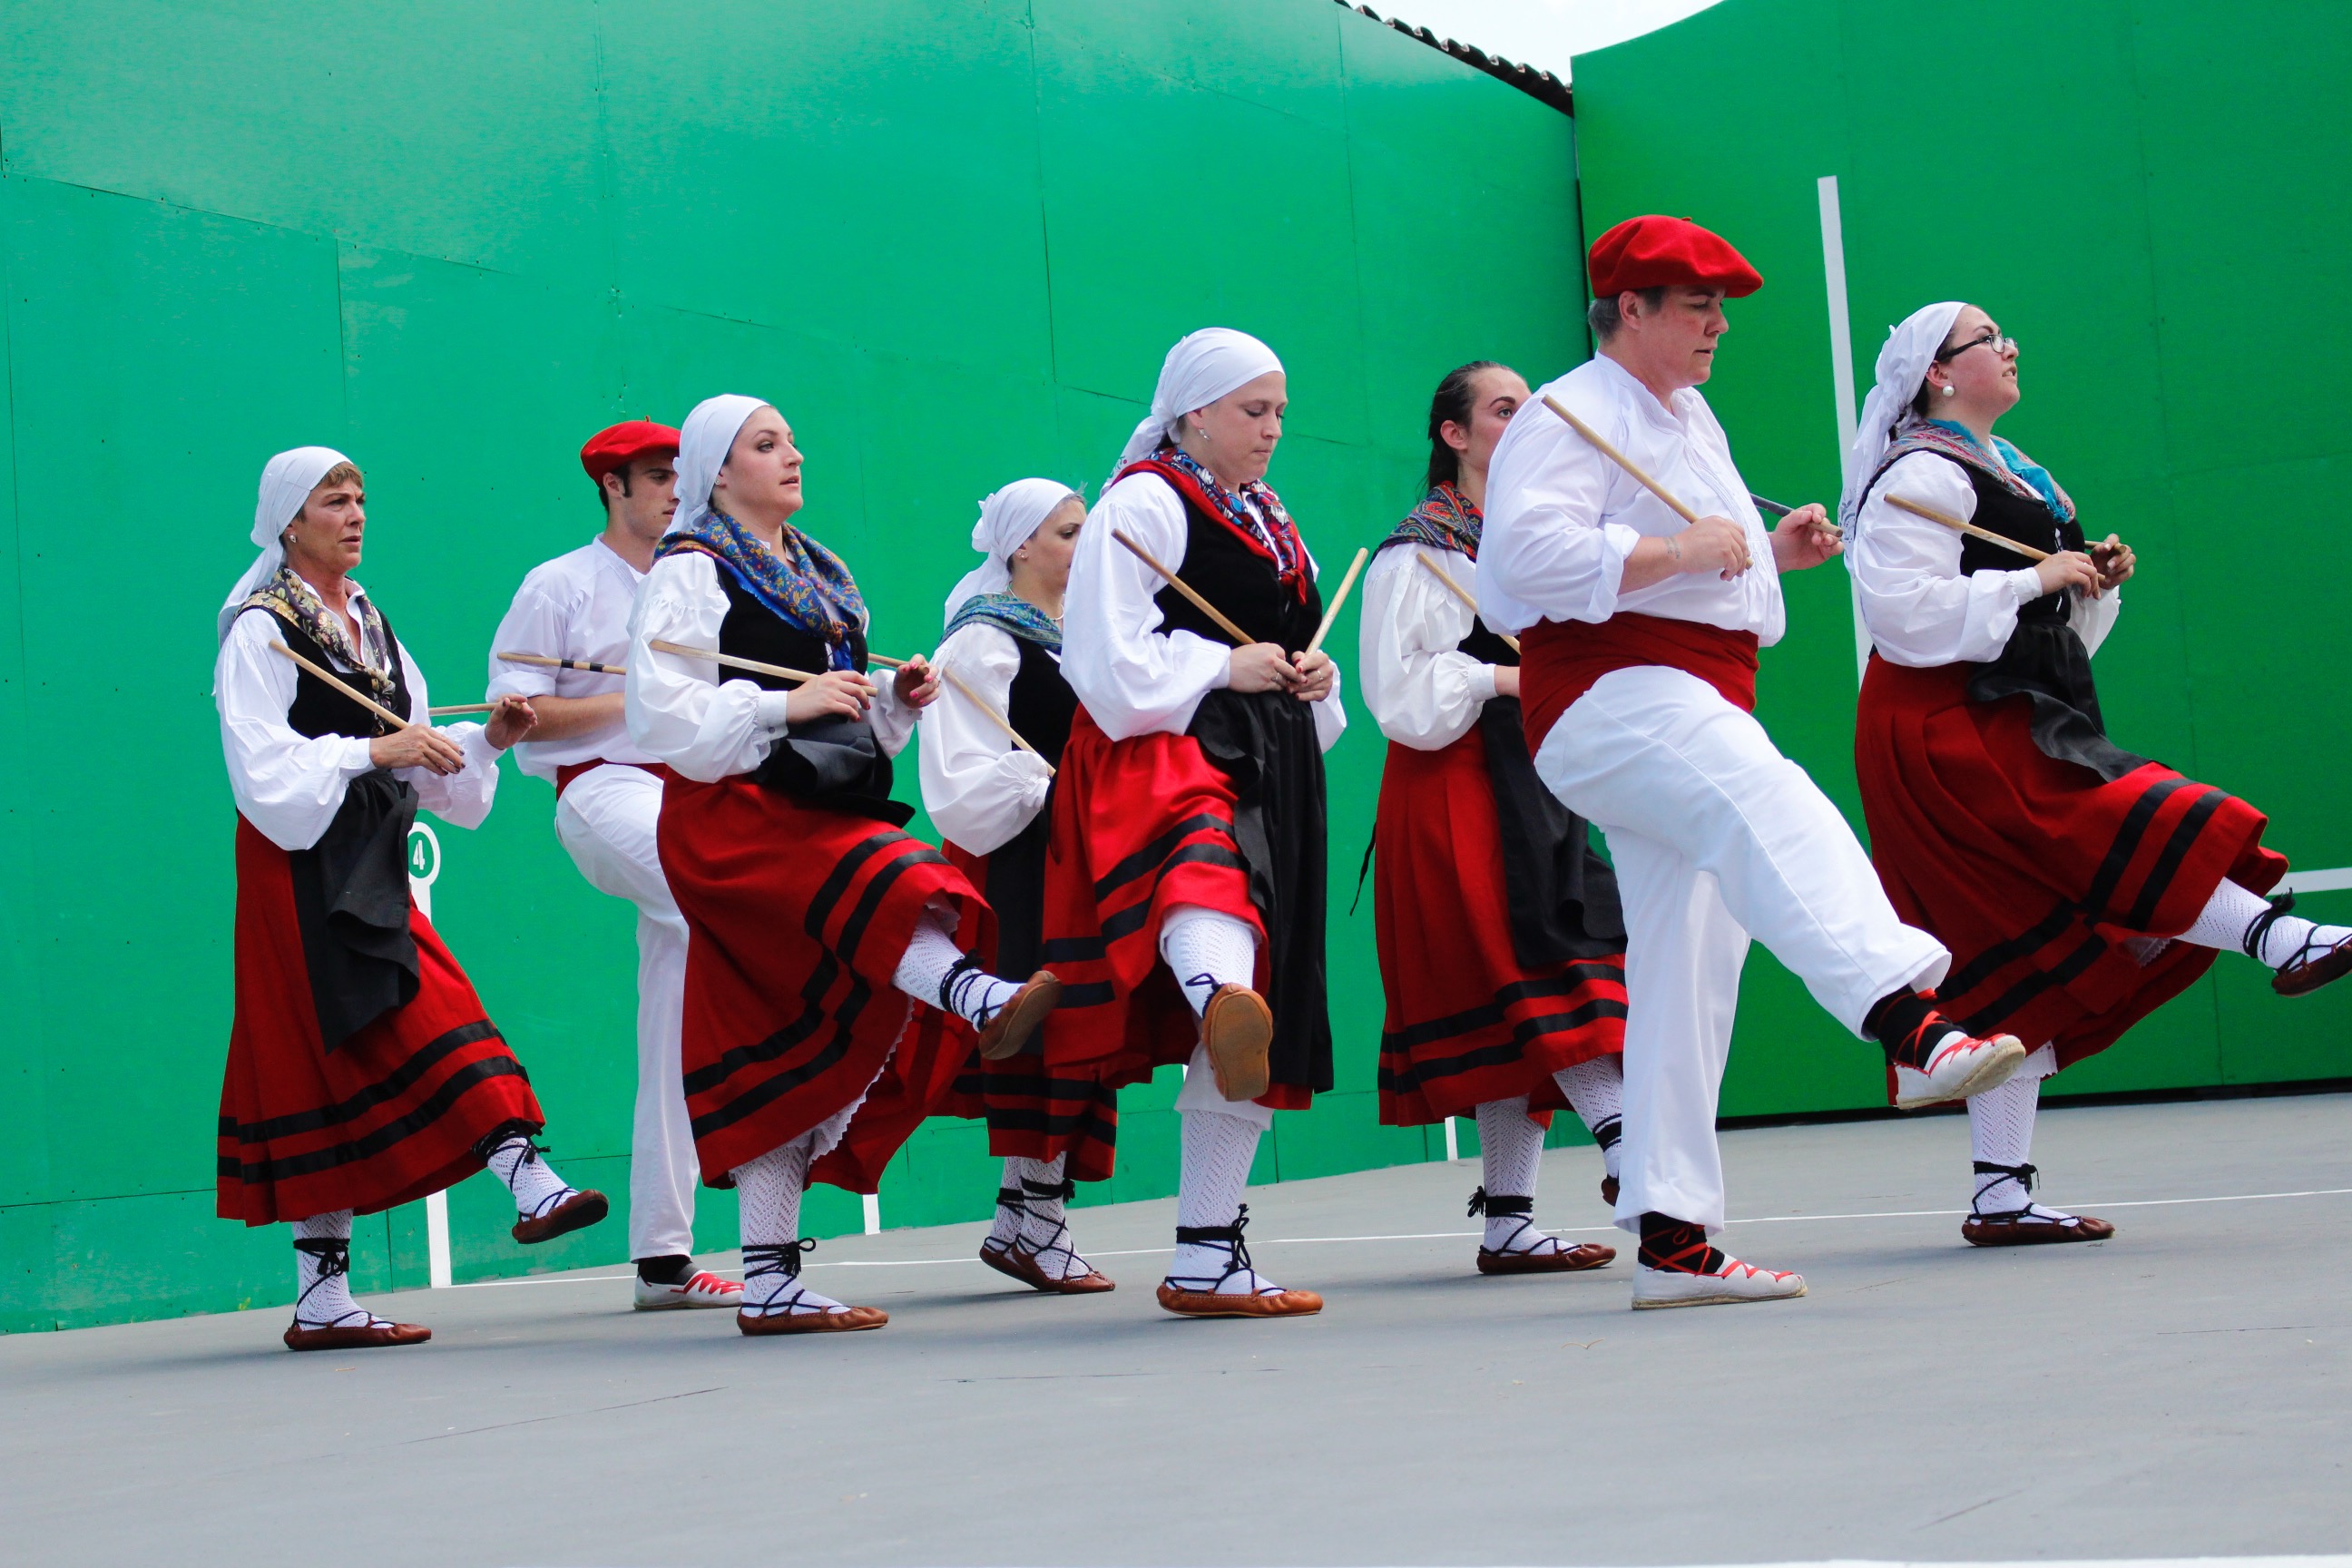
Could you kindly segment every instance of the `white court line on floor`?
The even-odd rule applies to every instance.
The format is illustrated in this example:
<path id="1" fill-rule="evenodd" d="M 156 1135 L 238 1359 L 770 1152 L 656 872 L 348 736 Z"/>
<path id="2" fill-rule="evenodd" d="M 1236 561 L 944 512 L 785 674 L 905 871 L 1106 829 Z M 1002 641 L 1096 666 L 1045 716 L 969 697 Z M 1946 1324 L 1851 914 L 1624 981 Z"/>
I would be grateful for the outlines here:
<path id="1" fill-rule="evenodd" d="M 2084 1202 L 2074 1205 L 2084 1212 L 2117 1208 L 2281 1200 L 2352 1194 L 2352 1187 L 2161 1199 Z M 1779 1215 L 1727 1220 L 1727 1226 L 1771 1223 L 1840 1222 L 1896 1218 L 1963 1216 L 1970 1211 L 1962 1209 Z M 1452 1232 L 1265 1238 L 1259 1246 L 1394 1242 L 1431 1239 L 1461 1239 L 1483 1236 L 1482 1230 Z M 979 1265 L 977 1256 L 904 1259 L 845 1259 L 805 1262 L 802 1268 L 876 1268 Z M 635 1278 L 631 1273 L 529 1277 L 465 1282 L 460 1289 L 585 1283 Z M 2352 1568 L 2352 1555 L 2344 1558 L 2214 1559 L 2163 1560 L 2168 1563 L 2223 1562 L 2249 1563 L 2340 1563 Z M 1139 1257 L 1172 1253 L 1172 1247 L 1109 1250 L 1087 1249 L 1088 1258 Z M 1610 1234 L 1614 1226 L 1548 1230 L 1548 1235 Z M 1944 1563 L 1937 1568 L 1979 1568 L 1977 1564 Z M 2034 1568 L 2068 1568 L 2064 1563 L 2037 1563 Z M 1745 1568 L 1785 1568 L 1781 1565 L 1750 1565 Z M 714 1273 L 735 1273 L 740 1269 L 716 1269 Z"/>

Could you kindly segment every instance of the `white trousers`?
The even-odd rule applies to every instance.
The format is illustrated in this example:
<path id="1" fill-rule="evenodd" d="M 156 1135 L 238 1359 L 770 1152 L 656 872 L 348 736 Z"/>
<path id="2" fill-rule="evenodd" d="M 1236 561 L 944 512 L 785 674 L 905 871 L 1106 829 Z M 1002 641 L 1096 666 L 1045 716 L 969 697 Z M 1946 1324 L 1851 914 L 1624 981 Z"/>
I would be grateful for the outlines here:
<path id="1" fill-rule="evenodd" d="M 628 1231 L 631 1258 L 643 1258 L 693 1254 L 692 1226 L 698 1165 L 682 1086 L 681 1026 L 688 932 L 667 885 L 656 849 L 656 827 L 663 787 L 660 777 L 632 766 L 606 764 L 579 775 L 562 795 L 555 816 L 557 835 L 587 880 L 600 891 L 628 900 L 637 909 L 637 1087 L 635 1106 Z"/>
<path id="2" fill-rule="evenodd" d="M 1636 667 L 1607 673 L 1555 723 L 1536 757 L 1538 773 L 1564 805 L 1604 830 L 1623 900 L 1628 939 L 1622 1162 L 1616 1224 L 1632 1231 L 1650 1210 L 1719 1230 L 1724 1222 L 1723 1175 L 1714 1124 L 1745 957 L 1752 934 L 1804 983 L 1819 1004 L 1856 1036 L 1870 1006 L 1892 992 L 1939 982 L 1950 960 L 1939 942 L 1898 921 L 1851 827 L 1805 772 L 1780 753 L 1759 723 L 1694 675 L 1664 667 Z"/>

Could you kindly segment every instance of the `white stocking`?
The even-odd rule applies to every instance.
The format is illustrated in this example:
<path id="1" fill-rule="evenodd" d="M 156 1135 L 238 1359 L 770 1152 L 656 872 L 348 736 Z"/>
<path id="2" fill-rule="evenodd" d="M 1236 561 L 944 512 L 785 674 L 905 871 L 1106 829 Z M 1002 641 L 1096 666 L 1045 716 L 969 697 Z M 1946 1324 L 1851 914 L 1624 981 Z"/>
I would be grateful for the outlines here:
<path id="1" fill-rule="evenodd" d="M 292 1222 L 298 1269 L 298 1296 L 294 1315 L 297 1325 L 303 1328 L 387 1326 L 387 1322 L 356 1305 L 348 1289 L 348 1246 L 352 1228 L 352 1210 L 345 1208 Z"/>
<path id="2" fill-rule="evenodd" d="M 1197 906 L 1171 907 L 1163 920 L 1160 942 L 1160 955 L 1179 983 L 1196 1015 L 1202 1013 L 1211 995 L 1223 985 L 1254 986 L 1257 938 L 1250 924 L 1233 916 Z"/>
<path id="3" fill-rule="evenodd" d="M 1973 1160 L 1977 1165 L 2015 1170 L 2029 1167 L 2041 1079 L 2054 1068 L 2054 1052 L 2046 1043 L 2032 1054 L 2008 1081 L 1968 1100 Z M 2038 1218 L 2062 1219 L 2069 1216 L 2032 1203 L 2025 1181 L 2000 1171 L 1978 1170 L 1974 1175 L 1973 1213 L 1979 1215 L 2003 1215 L 2027 1212 Z"/>
<path id="4" fill-rule="evenodd" d="M 1021 1157 L 1008 1157 L 1004 1162 L 992 1226 L 984 1245 L 992 1251 L 1011 1247 L 1023 1233 L 1025 1220 L 1026 1195 L 1023 1186 L 1024 1176 L 1038 1168 L 1038 1162 Z"/>
<path id="5" fill-rule="evenodd" d="M 1177 1215 L 1179 1230 L 1232 1226 L 1240 1223 L 1245 1208 L 1241 1200 L 1263 1128 L 1259 1121 L 1207 1110 L 1185 1110 L 1181 1114 L 1182 1149 Z M 1238 1294 L 1273 1294 L 1282 1289 L 1247 1267 L 1235 1268 L 1240 1242 L 1183 1243 L 1180 1239 L 1168 1278 L 1179 1289 Z"/>
<path id="6" fill-rule="evenodd" d="M 845 1310 L 842 1304 L 803 1287 L 798 1280 L 803 1246 L 798 1236 L 801 1204 L 814 1150 L 814 1134 L 807 1134 L 734 1169 L 746 1274 L 740 1310 L 752 1317 Z"/>
<path id="7" fill-rule="evenodd" d="M 2190 927 L 2178 940 L 2198 945 L 2227 951 L 2244 952 L 2244 938 L 2255 921 L 2271 911 L 2269 901 L 2237 883 L 2224 879 Z M 2281 915 L 2266 928 L 2257 959 L 2275 970 L 2286 964 L 2309 944 L 2330 948 L 2352 934 L 2352 928 L 2319 925 L 2294 915 Z"/>
<path id="8" fill-rule="evenodd" d="M 1498 1253 L 1559 1250 L 1559 1244 L 1535 1228 L 1530 1213 L 1496 1213 L 1497 1201 L 1516 1209 L 1515 1198 L 1532 1202 L 1540 1168 L 1544 1131 L 1528 1114 L 1528 1097 L 1523 1095 L 1481 1103 L 1475 1110 L 1480 1138 L 1486 1221 L 1483 1248 Z"/>
<path id="9" fill-rule="evenodd" d="M 1601 1150 L 1606 1175 L 1613 1178 L 1621 1176 L 1621 1143 L 1623 1079 L 1622 1056 L 1610 1052 L 1555 1071 L 1554 1079 Z"/>
<path id="10" fill-rule="evenodd" d="M 540 1218 L 576 1192 L 549 1167 L 530 1139 L 519 1133 L 507 1138 L 491 1152 L 486 1163 L 489 1170 L 509 1189 L 520 1217 L 527 1219 Z"/>
<path id="11" fill-rule="evenodd" d="M 1079 1278 L 1093 1272 L 1092 1266 L 1076 1252 L 1066 1218 L 1066 1201 L 1064 1196 L 1066 1154 L 1047 1162 L 1023 1160 L 1025 1217 L 1019 1244 L 1050 1279 Z"/>
<path id="12" fill-rule="evenodd" d="M 895 972 L 892 982 L 898 990 L 923 1004 L 950 1011 L 978 1029 L 984 1026 L 1019 988 L 1019 984 L 988 973 L 978 968 L 954 942 L 944 917 L 937 911 L 926 911 Z"/>

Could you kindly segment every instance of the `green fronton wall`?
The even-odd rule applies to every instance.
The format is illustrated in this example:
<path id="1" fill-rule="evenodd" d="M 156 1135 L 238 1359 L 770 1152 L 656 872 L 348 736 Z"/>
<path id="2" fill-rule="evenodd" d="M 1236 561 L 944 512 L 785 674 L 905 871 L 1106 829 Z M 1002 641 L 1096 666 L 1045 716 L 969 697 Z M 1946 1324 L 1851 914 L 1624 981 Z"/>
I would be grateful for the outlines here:
<path id="1" fill-rule="evenodd" d="M 2352 340 L 2339 300 L 2352 285 L 2352 218 L 2340 197 L 2343 150 L 2352 139 L 2352 26 L 2338 9 L 2266 0 L 2215 10 L 2186 0 L 2000 0 L 1958 7 L 1909 0 L 1727 0 L 1680 24 L 1574 62 L 1583 215 L 1588 234 L 1643 211 L 1686 215 L 1732 238 L 1767 279 L 1763 290 L 1727 308 L 1732 325 L 1707 390 L 1752 487 L 1780 500 L 1834 500 L 1841 472 L 1818 179 L 1837 177 L 1858 401 L 1889 325 L 1938 299 L 1977 302 L 2021 341 L 2023 401 L 2000 427 L 2066 486 L 2094 533 L 2121 532 L 2140 557 L 2123 619 L 2096 660 L 2103 706 L 2118 743 L 2248 798 L 2271 816 L 2269 839 L 2305 874 L 2352 867 L 2352 824 L 2344 811 L 2352 751 L 2341 717 L 2313 702 L 2315 674 L 2343 663 L 2352 543 L 2338 517 L 2352 445 L 2331 381 Z M 2283 1003 L 2252 963 L 2225 956 L 2208 978 L 2104 1054 L 2052 1082 L 2052 1095 L 2330 1078 L 2352 1073 L 2352 991 Z M 1763 659 L 1759 712 L 1776 737 L 1861 822 L 1851 757 L 1855 672 L 1848 581 L 1832 566 L 1789 581 L 1790 634 Z M 1846 1047 L 1788 973 L 1759 949 L 1751 958 L 1723 1107 L 1727 1115 L 1875 1102 L 1883 1075 L 1866 1053 Z M 2352 920 L 2352 892 L 2306 894 L 2305 913 Z"/>
<path id="2" fill-rule="evenodd" d="M 1289 365 L 1293 416 L 1273 476 L 1327 564 L 1375 539 L 1413 499 L 1426 395 L 1453 363 L 1494 356 L 1543 381 L 1582 357 L 1580 236 L 1637 211 L 1686 212 L 1733 237 L 1769 279 L 1734 316 L 1713 397 L 1755 487 L 1787 500 L 1832 494 L 1837 460 L 1816 178 L 1840 177 L 1859 378 L 1886 323 L 1931 298 L 1976 299 L 2025 342 L 2028 395 L 2013 430 L 2144 563 L 2101 676 L 2117 736 L 2263 805 L 2299 869 L 2352 866 L 2329 786 L 2352 760 L 2325 700 L 2349 553 L 2331 521 L 2346 440 L 2324 390 L 2341 347 L 2346 217 L 2316 176 L 2346 141 L 2344 23 L 2278 3 L 2236 7 L 2226 47 L 2187 4 L 1942 6 L 1741 0 L 1578 64 L 1578 123 L 1328 0 L 709 0 L 690 7 L 556 0 L 483 5 L 18 0 L 0 62 L 0 1331 L 218 1310 L 290 1297 L 285 1236 L 213 1218 L 212 1134 L 230 1009 L 231 822 L 208 689 L 215 606 L 245 563 L 255 479 L 268 453 L 309 441 L 350 451 L 370 478 L 369 584 L 448 702 L 478 692 L 490 631 L 527 567 L 590 537 L 599 515 L 572 454 L 602 424 L 742 390 L 783 406 L 810 451 L 808 523 L 859 572 L 886 649 L 926 647 L 983 492 L 1030 472 L 1097 486 L 1175 336 L 1213 322 L 1257 331 Z M 631 915 L 585 887 L 551 837 L 550 790 L 509 769 L 497 813 L 473 835 L 442 827 L 436 919 L 535 1077 L 565 1173 L 625 1195 L 633 1073 Z M 1381 1007 L 1367 913 L 1343 914 L 1371 815 L 1383 744 L 1360 710 L 1331 762 L 1338 1093 L 1277 1123 L 1256 1175 L 1271 1181 L 1437 1156 L 1438 1134 L 1379 1128 L 1370 1088 Z M 2347 996 L 2278 1004 L 2248 964 L 2231 962 L 2061 1090 L 2272 1081 L 2352 1073 Z M 1727 1114 L 1875 1104 L 1880 1071 L 1761 951 L 1750 960 Z M 1845 582 L 1833 567 L 1791 582 L 1791 635 L 1765 664 L 1766 721 L 1851 812 L 1853 663 Z M 883 1183 L 886 1224 L 982 1217 L 996 1180 L 979 1129 L 940 1121 L 913 1142 Z M 509 1242 L 504 1194 L 478 1177 L 451 1197 L 459 1279 L 620 1261 L 622 1218 L 528 1256 Z M 1175 1145 L 1165 1083 L 1127 1096 L 1121 1175 L 1094 1200 L 1171 1191 Z M 424 1217 L 415 1205 L 362 1223 L 354 1264 L 362 1289 L 425 1282 Z M 856 1229 L 856 1200 L 820 1188 L 811 1233 Z M 702 1194 L 702 1244 L 733 1245 L 732 1195 Z"/>
<path id="3" fill-rule="evenodd" d="M 231 807 L 208 691 L 215 609 L 245 563 L 257 475 L 272 451 L 312 441 L 348 450 L 368 473 L 372 531 L 362 573 L 447 702 L 479 694 L 489 634 L 527 568 L 590 537 L 600 514 L 573 455 L 588 433 L 623 416 L 678 419 L 702 395 L 749 391 L 788 410 L 809 451 L 810 525 L 860 574 L 886 650 L 929 647 L 982 494 L 1033 472 L 1098 486 L 1174 338 L 1208 323 L 1256 331 L 1287 361 L 1294 412 L 1273 477 L 1327 563 L 1377 537 L 1413 502 L 1427 393 L 1460 360 L 1496 356 L 1546 374 L 1582 353 L 1571 124 L 1563 115 L 1328 0 L 705 0 L 691 6 L 565 0 L 401 5 L 16 0 L 0 56 L 0 268 L 5 268 L 6 484 L 0 484 L 0 920 L 6 922 L 0 1061 L 0 1331 L 281 1302 L 292 1294 L 284 1230 L 247 1231 L 214 1218 L 212 1136 L 230 1014 Z M 443 826 L 437 921 L 536 1079 L 565 1174 L 625 1195 L 634 1070 L 631 912 L 588 889 L 551 837 L 551 791 L 509 769 L 492 820 L 471 835 Z M 1380 1009 L 1368 912 L 1333 923 L 1340 1093 L 1279 1123 L 1258 1173 L 1272 1180 L 1430 1157 L 1435 1139 L 1376 1126 L 1371 1086 Z M 984 1216 L 997 1180 L 978 1128 L 941 1121 L 918 1137 L 884 1182 L 886 1224 Z M 531 1254 L 511 1245 L 504 1194 L 478 1176 L 451 1198 L 458 1279 L 620 1260 L 622 1217 Z M 1382 747 L 1362 713 L 1332 762 L 1335 889 L 1368 836 Z M 1123 1175 L 1097 1198 L 1164 1194 L 1174 1180 L 1171 1087 L 1129 1096 Z M 362 1223 L 354 1269 L 363 1289 L 425 1280 L 421 1206 Z M 857 1228 L 856 1200 L 820 1188 L 808 1213 L 815 1235 Z M 704 1194 L 702 1241 L 734 1245 L 732 1194 Z"/>

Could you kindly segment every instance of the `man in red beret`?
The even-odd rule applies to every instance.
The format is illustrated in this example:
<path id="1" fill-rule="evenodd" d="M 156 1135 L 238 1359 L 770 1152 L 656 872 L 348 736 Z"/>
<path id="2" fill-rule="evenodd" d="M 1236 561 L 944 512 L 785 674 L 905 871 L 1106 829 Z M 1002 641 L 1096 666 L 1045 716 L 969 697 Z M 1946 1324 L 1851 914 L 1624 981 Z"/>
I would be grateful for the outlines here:
<path id="1" fill-rule="evenodd" d="M 1937 1012 L 1933 992 L 1950 963 L 1939 942 L 1898 920 L 1845 819 L 1753 718 L 1758 648 L 1780 640 L 1785 623 L 1780 574 L 1821 564 L 1843 548 L 1822 507 L 1803 506 L 1768 531 L 1703 395 L 1727 322 L 1722 302 L 1759 289 L 1761 277 L 1727 241 L 1685 219 L 1649 216 L 1610 228 L 1590 253 L 1596 357 L 1550 384 L 1507 428 L 1491 460 L 1477 593 L 1481 616 L 1493 629 L 1523 634 L 1522 695 L 1538 773 L 1569 808 L 1606 831 L 1625 910 L 1629 1003 L 1618 1224 L 1642 1238 L 1633 1306 L 1663 1308 L 1801 1296 L 1800 1275 L 1753 1268 L 1709 1245 L 1724 1222 L 1723 1177 L 1713 1125 L 1750 933 L 1762 941 L 1842 1025 L 1883 1047 L 1906 1107 L 1960 1099 L 2006 1080 L 2024 1057 L 2015 1037 L 1975 1038 Z M 1679 514 L 1634 476 L 1635 468 L 1688 510 Z"/>
<path id="2" fill-rule="evenodd" d="M 530 745 L 516 749 L 522 770 L 556 784 L 556 834 L 593 887 L 635 904 L 638 913 L 638 1073 L 628 1223 L 637 1309 L 734 1308 L 741 1287 L 695 1267 L 691 1229 L 698 1170 L 682 1085 L 680 1035 L 688 933 L 663 875 L 655 839 L 665 769 L 629 742 L 623 715 L 623 666 L 631 604 L 677 504 L 675 464 L 680 434 L 651 420 L 632 420 L 598 432 L 581 450 L 580 462 L 598 489 L 605 525 L 595 540 L 537 567 L 523 581 L 492 645 L 489 691 L 527 694 L 541 719 Z M 513 652 L 567 661 L 560 667 L 513 662 L 499 657 Z"/>

